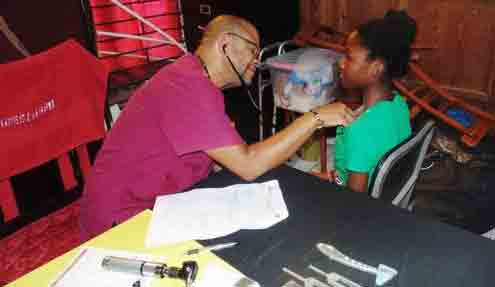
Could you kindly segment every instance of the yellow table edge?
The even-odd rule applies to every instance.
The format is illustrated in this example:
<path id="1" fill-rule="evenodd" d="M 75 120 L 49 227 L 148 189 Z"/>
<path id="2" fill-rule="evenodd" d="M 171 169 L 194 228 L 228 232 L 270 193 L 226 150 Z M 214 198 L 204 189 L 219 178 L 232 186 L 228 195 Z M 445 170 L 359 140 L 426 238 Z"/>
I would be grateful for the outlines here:
<path id="1" fill-rule="evenodd" d="M 190 241 L 169 245 L 165 245 L 154 248 L 146 248 L 144 243 L 148 227 L 153 213 L 149 210 L 145 210 L 127 221 L 86 242 L 74 249 L 52 260 L 44 265 L 21 277 L 7 285 L 10 287 L 19 287 L 48 286 L 73 259 L 83 247 L 92 247 L 140 253 L 149 255 L 153 257 L 165 257 L 167 260 L 167 265 L 180 266 L 184 260 L 195 260 L 199 266 L 198 278 L 201 278 L 202 272 L 208 264 L 215 264 L 235 271 L 236 269 L 212 253 L 207 251 L 191 256 L 180 256 L 184 251 L 202 246 L 195 241 Z M 154 280 L 151 286 L 184 286 L 183 282 L 179 280 L 174 280 L 165 278 Z"/>

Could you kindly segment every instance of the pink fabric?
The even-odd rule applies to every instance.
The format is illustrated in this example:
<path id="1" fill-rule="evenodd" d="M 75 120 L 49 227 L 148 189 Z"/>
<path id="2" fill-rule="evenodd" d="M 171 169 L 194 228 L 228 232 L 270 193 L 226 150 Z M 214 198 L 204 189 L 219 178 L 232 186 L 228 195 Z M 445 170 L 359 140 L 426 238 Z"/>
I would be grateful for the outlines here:
<path id="1" fill-rule="evenodd" d="M 97 157 L 83 194 L 81 214 L 81 225 L 84 238 L 92 237 L 111 227 L 112 223 L 125 220 L 145 209 L 152 208 L 156 196 L 183 191 L 208 175 L 212 162 L 204 150 L 244 143 L 237 131 L 230 125 L 230 121 L 225 112 L 223 94 L 205 76 L 200 62 L 195 56 L 188 54 L 159 71 L 152 79 L 147 82 L 133 95 L 106 138 L 104 144 Z"/>

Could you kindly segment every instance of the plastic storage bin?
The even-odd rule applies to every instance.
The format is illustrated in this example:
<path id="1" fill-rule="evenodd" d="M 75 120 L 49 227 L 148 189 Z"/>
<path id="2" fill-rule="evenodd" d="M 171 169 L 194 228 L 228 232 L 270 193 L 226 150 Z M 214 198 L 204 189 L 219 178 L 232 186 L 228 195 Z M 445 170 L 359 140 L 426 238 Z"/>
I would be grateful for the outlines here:
<path id="1" fill-rule="evenodd" d="M 267 59 L 266 63 L 269 69 L 272 82 L 275 105 L 280 108 L 303 113 L 333 101 L 336 95 L 338 78 L 338 62 L 342 54 L 329 50 L 316 48 L 300 48 L 295 50 Z"/>

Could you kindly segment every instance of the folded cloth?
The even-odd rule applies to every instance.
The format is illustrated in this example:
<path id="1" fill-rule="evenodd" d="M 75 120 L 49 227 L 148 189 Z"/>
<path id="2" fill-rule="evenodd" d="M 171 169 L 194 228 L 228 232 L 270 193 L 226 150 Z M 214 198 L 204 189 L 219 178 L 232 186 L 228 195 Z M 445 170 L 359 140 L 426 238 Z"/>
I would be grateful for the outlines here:
<path id="1" fill-rule="evenodd" d="M 105 133 L 103 117 L 103 113 L 108 71 L 98 60 L 75 41 L 70 39 L 42 53 L 20 60 L 0 65 L 0 78 L 2 82 L 0 89 L 0 139 L 1 145 L 0 156 L 3 160 L 0 170 L 0 181 L 17 174 L 23 172 L 59 156 L 65 152 L 82 144 L 101 138 Z"/>

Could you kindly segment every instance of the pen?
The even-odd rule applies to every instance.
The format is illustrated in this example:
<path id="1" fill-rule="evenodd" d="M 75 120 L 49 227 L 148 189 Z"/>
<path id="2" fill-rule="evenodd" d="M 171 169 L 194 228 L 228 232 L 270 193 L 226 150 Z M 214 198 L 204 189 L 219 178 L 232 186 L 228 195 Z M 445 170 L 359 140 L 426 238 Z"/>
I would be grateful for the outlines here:
<path id="1" fill-rule="evenodd" d="M 224 243 L 207 246 L 199 248 L 192 249 L 185 252 L 184 255 L 192 255 L 197 254 L 203 251 L 213 251 L 220 250 L 233 247 L 237 245 L 239 243 L 237 242 L 227 242 L 229 243 Z"/>
<path id="2" fill-rule="evenodd" d="M 50 284 L 51 287 L 55 287 L 66 275 L 79 261 L 84 255 L 87 251 L 87 249 L 83 249 L 64 271 L 62 272 L 54 282 Z"/>

